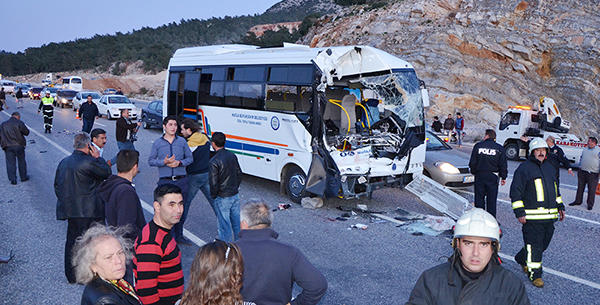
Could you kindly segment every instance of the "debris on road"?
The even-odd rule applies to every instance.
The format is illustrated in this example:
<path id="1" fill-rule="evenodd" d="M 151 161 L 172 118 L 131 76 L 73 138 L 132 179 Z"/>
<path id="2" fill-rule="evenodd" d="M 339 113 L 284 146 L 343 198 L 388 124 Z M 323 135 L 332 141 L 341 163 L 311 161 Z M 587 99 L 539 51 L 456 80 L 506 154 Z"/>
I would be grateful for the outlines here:
<path id="1" fill-rule="evenodd" d="M 368 226 L 364 224 L 357 223 L 357 224 L 351 226 L 351 228 L 355 228 L 365 230 L 369 227 Z"/>
<path id="2" fill-rule="evenodd" d="M 437 231 L 442 231 L 451 230 L 455 224 L 455 221 L 449 218 L 450 217 L 440 216 L 434 216 L 428 215 L 425 219 L 424 221 L 426 226 L 427 226 Z"/>
<path id="3" fill-rule="evenodd" d="M 0 263 L 7 263 L 14 258 L 14 253 L 13 255 L 12 249 L 9 255 L 0 255 Z"/>
<path id="4" fill-rule="evenodd" d="M 429 207 L 456 220 L 466 212 L 467 212 L 474 208 L 473 206 L 469 204 L 468 200 L 443 186 L 431 179 L 421 174 L 417 174 L 413 176 L 413 180 L 406 187 L 407 190 L 419 197 L 419 199 Z"/>
<path id="5" fill-rule="evenodd" d="M 319 197 L 304 197 L 303 199 L 302 197 L 301 203 L 302 207 L 310 209 L 314 209 L 319 208 L 323 206 L 323 199 Z"/>
<path id="6" fill-rule="evenodd" d="M 48 151 L 42 150 L 44 151 L 40 151 L 40 153 L 46 153 Z"/>
<path id="7" fill-rule="evenodd" d="M 279 204 L 278 207 L 279 210 L 286 210 L 290 208 L 291 208 L 291 204 Z"/>

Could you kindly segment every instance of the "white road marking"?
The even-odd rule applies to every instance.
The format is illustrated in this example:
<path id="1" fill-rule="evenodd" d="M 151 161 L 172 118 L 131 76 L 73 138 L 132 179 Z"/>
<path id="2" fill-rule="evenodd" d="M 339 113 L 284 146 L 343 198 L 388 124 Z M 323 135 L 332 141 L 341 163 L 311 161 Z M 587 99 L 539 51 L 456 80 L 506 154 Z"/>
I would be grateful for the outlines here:
<path id="1" fill-rule="evenodd" d="M 105 127 L 107 126 L 101 123 L 95 122 L 94 121 L 94 125 L 97 125 Z"/>
<path id="2" fill-rule="evenodd" d="M 72 154 L 72 153 L 63 148 L 59 145 L 31 127 L 26 125 L 28 129 L 49 143 L 63 153 L 68 156 Z M 207 243 L 201 239 L 190 232 L 186 229 L 184 229 L 184 236 L 189 239 L 200 247 Z M 144 201 L 140 199 L 142 207 L 147 211 L 153 215 L 154 211 L 153 206 Z M 3 110 L 2 113 L 10 118 L 10 115 Z"/>
<path id="3" fill-rule="evenodd" d="M 600 225 L 600 222 L 587 219 L 574 216 L 566 214 L 565 216 L 568 218 L 572 218 L 576 220 L 578 220 L 592 224 L 599 225 Z M 498 202 L 506 203 L 507 204 L 512 205 L 512 203 L 506 200 L 501 199 L 497 199 Z M 456 191 L 472 195 L 475 193 L 467 191 L 463 190 L 456 190 Z"/>
<path id="4" fill-rule="evenodd" d="M 600 284 L 590 281 L 577 277 L 558 271 L 544 266 L 543 268 L 543 272 L 546 273 L 552 274 L 575 282 L 600 290 Z M 511 261 L 516 263 L 516 262 L 513 257 L 502 253 L 498 253 L 498 254 L 502 259 Z"/>

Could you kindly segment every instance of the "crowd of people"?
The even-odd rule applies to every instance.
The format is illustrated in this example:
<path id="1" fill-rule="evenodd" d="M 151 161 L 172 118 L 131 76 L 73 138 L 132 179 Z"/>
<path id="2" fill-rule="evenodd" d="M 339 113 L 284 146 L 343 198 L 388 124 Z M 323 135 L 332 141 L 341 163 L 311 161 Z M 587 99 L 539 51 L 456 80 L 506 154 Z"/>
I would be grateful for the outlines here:
<path id="1" fill-rule="evenodd" d="M 278 240 L 278 233 L 272 229 L 273 217 L 269 205 L 261 200 L 240 201 L 239 190 L 243 176 L 236 155 L 225 149 L 226 135 L 220 132 L 212 133 L 210 140 L 194 120 L 168 116 L 163 121 L 163 135 L 153 142 L 148 161 L 149 166 L 157 167 L 159 179 L 153 194 L 153 217 L 146 221 L 139 196 L 132 182 L 139 171 L 139 152 L 135 149 L 133 136 L 140 124 L 131 122 L 127 109 L 116 122 L 116 135 L 119 151 L 114 159 L 106 160 L 103 155 L 107 131 L 92 128 L 96 113 L 90 104 L 90 114 L 82 110 L 83 131 L 74 136 L 72 154 L 61 161 L 56 170 L 54 186 L 57 199 L 56 218 L 68 222 L 64 254 L 64 271 L 68 282 L 85 285 L 81 304 L 229 304 L 240 305 L 263 304 L 318 304 L 328 287 L 326 277 L 294 246 Z M 499 185 L 505 185 L 508 173 L 505 148 L 495 142 L 495 130 L 487 129 L 483 140 L 475 145 L 468 165 L 475 178 L 475 209 L 462 215 L 457 221 L 452 242 L 453 252 L 447 262 L 424 272 L 418 280 L 407 304 L 458 304 L 462 300 L 486 300 L 491 304 L 530 304 L 524 284 L 516 275 L 502 267 L 498 254 L 500 247 L 500 226 L 496 219 L 496 203 Z M 542 255 L 549 245 L 554 232 L 554 222 L 565 219 L 565 209 L 559 189 L 559 165 L 571 166 L 550 136 L 547 140 L 535 138 L 527 143 L 529 158 L 515 170 L 509 193 L 515 216 L 522 225 L 524 245 L 514 257 L 535 287 L 542 287 Z M 198 191 L 202 192 L 216 216 L 218 239 L 200 247 L 191 265 L 190 277 L 186 288 L 179 246 L 193 244 L 184 234 L 183 227 L 192 202 Z M 0 124 L 0 143 L 6 155 L 8 177 L 12 184 L 16 184 L 17 163 L 21 181 L 28 181 L 24 149 L 29 131 L 20 119 L 20 113 L 14 112 L 10 119 Z M 587 209 L 593 207 L 600 166 L 600 150 L 595 137 L 590 137 L 580 161 L 579 182 L 576 199 L 571 205 L 582 205 L 584 189 L 588 186 Z M 443 125 L 436 116 L 432 127 L 435 131 L 457 132 L 457 145 L 461 146 L 465 119 L 458 112 L 455 120 L 449 114 Z M 47 122 L 45 112 L 45 131 L 52 132 L 52 114 Z M 302 291 L 293 298 L 292 289 L 296 283 Z M 112 174 L 111 165 L 116 165 L 117 175 Z M 46 105 L 42 98 L 40 110 Z"/>
<path id="2" fill-rule="evenodd" d="M 54 184 L 57 201 L 56 218 L 68 221 L 64 257 L 64 268 L 68 282 L 86 285 L 82 298 L 82 304 L 234 304 L 317 304 L 328 289 L 324 275 L 312 265 L 296 247 L 277 240 L 278 234 L 271 229 L 273 217 L 267 204 L 261 201 L 250 201 L 241 206 L 238 192 L 243 177 L 236 155 L 225 149 L 226 137 L 222 132 L 212 133 L 212 142 L 200 129 L 197 123 L 188 119 L 178 122 L 175 117 L 166 117 L 163 122 L 164 134 L 153 143 L 148 160 L 148 165 L 158 168 L 159 178 L 154 192 L 153 217 L 147 222 L 136 190 L 132 182 L 139 171 L 139 153 L 131 143 L 119 145 L 119 152 L 114 159 L 117 169 L 117 175 L 111 174 L 111 162 L 102 158 L 107 132 L 98 128 L 76 134 L 73 141 L 73 153 L 61 161 L 57 167 Z M 217 218 L 218 240 L 201 246 L 192 265 L 187 289 L 184 289 L 184 277 L 179 246 L 193 243 L 183 235 L 183 224 L 193 198 L 200 189 L 206 196 Z M 138 125 L 117 120 L 117 135 L 135 129 Z M 293 298 L 292 289 L 295 282 L 303 291 Z M 210 146 L 215 152 L 211 159 Z M 177 135 L 178 127 L 184 137 Z M 127 120 L 127 113 L 122 113 L 122 117 Z"/>

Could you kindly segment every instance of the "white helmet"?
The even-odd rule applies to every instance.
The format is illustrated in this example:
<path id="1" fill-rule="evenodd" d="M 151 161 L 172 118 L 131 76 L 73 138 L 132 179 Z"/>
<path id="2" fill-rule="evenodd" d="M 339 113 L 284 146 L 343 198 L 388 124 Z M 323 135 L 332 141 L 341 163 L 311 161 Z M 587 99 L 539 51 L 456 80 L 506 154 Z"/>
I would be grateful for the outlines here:
<path id="1" fill-rule="evenodd" d="M 549 149 L 547 142 L 544 139 L 537 137 L 533 139 L 532 139 L 529 144 L 529 154 L 536 149 L 541 148 Z"/>
<path id="2" fill-rule="evenodd" d="M 455 239 L 467 236 L 482 237 L 488 238 L 497 242 L 499 248 L 500 229 L 496 219 L 486 211 L 480 208 L 476 208 L 464 214 L 457 220 L 454 231 L 453 247 L 456 246 Z"/>

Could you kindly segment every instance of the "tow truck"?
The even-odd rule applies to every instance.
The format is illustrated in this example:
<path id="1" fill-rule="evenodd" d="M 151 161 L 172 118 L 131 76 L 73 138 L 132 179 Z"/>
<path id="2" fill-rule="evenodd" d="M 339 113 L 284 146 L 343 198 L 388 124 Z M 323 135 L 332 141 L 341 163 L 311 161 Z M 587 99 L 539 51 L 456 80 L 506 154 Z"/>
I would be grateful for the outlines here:
<path id="1" fill-rule="evenodd" d="M 496 129 L 497 138 L 496 141 L 505 147 L 508 160 L 516 160 L 527 155 L 526 147 L 526 143 L 521 140 L 521 136 L 525 136 L 529 139 L 536 137 L 540 137 L 546 139 L 550 136 L 554 137 L 557 145 L 562 148 L 567 158 L 572 163 L 578 163 L 583 149 L 587 144 L 583 142 L 576 136 L 569 133 L 571 123 L 563 118 L 554 100 L 548 97 L 543 96 L 539 99 L 538 110 L 528 106 L 509 106 L 509 108 L 503 115 Z"/>

